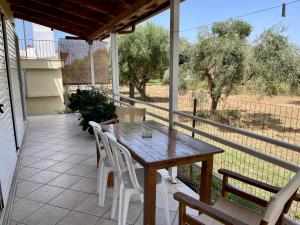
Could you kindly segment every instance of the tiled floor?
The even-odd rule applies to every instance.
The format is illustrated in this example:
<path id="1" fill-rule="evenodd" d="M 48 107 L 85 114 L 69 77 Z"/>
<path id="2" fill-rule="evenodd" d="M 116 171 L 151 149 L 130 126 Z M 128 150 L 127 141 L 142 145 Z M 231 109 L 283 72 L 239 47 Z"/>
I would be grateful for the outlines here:
<path id="1" fill-rule="evenodd" d="M 98 197 L 96 193 L 96 180 L 97 174 L 95 154 L 95 142 L 93 137 L 86 132 L 83 132 L 78 125 L 77 115 L 57 115 L 55 116 L 49 116 L 33 117 L 29 118 L 29 123 L 17 182 L 17 188 L 12 215 L 11 225 L 112 225 L 118 224 L 116 220 L 110 220 L 110 215 L 112 199 L 112 190 L 108 189 L 105 207 L 101 208 L 97 205 Z M 177 224 L 177 218 L 178 204 L 173 198 L 174 191 L 182 191 L 195 195 L 197 195 L 181 183 L 174 185 L 168 184 L 170 212 L 172 224 Z M 127 222 L 129 224 L 142 225 L 143 221 L 143 204 L 134 198 L 130 205 Z M 157 196 L 157 224 L 165 225 L 165 217 L 162 209 L 162 204 L 159 194 Z"/>

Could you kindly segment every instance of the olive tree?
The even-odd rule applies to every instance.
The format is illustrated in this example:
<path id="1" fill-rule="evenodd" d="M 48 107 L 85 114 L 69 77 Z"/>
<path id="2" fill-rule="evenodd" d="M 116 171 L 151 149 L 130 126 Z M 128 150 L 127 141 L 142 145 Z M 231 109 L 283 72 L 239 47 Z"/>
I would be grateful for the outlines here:
<path id="1" fill-rule="evenodd" d="M 288 85 L 291 92 L 298 92 L 300 85 L 300 60 L 299 51 L 296 47 L 289 43 L 289 41 L 287 37 L 283 35 L 284 27 L 272 27 L 261 34 L 257 39 L 254 44 L 253 51 L 253 63 L 252 72 L 257 77 L 255 78 L 261 80 L 256 84 L 262 87 L 259 89 L 264 93 L 270 95 L 274 95 L 278 94 L 280 84 L 284 83 Z"/>
<path id="2" fill-rule="evenodd" d="M 244 73 L 247 44 L 246 39 L 250 34 L 252 29 L 251 25 L 241 20 L 229 20 L 231 21 L 222 22 L 214 24 L 211 29 L 205 32 L 199 32 L 198 39 L 195 49 L 194 61 L 193 65 L 195 74 L 198 79 L 203 79 L 207 81 L 209 92 L 211 99 L 211 110 L 216 111 L 218 103 L 222 95 L 227 95 L 231 93 L 234 88 L 244 80 Z"/>
<path id="3" fill-rule="evenodd" d="M 147 23 L 144 25 L 138 26 L 134 33 L 127 35 L 120 36 L 118 40 L 119 44 L 119 53 L 120 75 L 120 79 L 121 83 L 133 83 L 135 88 L 137 89 L 143 98 L 146 98 L 146 86 L 149 81 L 153 79 L 162 79 L 164 72 L 168 67 L 169 49 L 168 50 L 169 42 L 168 34 L 167 30 L 152 23 Z"/>

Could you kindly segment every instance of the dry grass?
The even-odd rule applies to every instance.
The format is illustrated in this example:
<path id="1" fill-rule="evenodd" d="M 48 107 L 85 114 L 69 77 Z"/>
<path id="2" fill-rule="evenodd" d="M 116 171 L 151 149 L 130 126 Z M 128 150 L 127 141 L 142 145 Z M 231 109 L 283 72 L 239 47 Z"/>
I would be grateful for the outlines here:
<path id="1" fill-rule="evenodd" d="M 223 117 L 217 121 L 253 132 L 295 144 L 300 145 L 300 97 L 296 96 L 287 96 L 266 97 L 262 98 L 261 96 L 244 94 L 236 94 L 230 96 L 219 103 L 218 110 L 225 112 L 228 110 L 233 110 L 238 112 L 238 118 Z M 198 135 L 195 137 L 217 146 L 225 150 L 223 154 L 216 156 L 214 170 L 216 171 L 220 168 L 226 168 L 267 183 L 282 187 L 292 177 L 293 173 L 287 170 L 223 145 Z M 251 138 L 223 130 L 217 128 L 203 123 L 197 123 L 196 128 L 224 138 L 231 141 L 294 163 L 300 165 L 300 153 L 289 150 Z M 147 86 L 147 95 L 151 97 L 151 101 L 157 105 L 168 108 L 168 102 L 169 90 L 168 86 L 154 85 Z M 190 92 L 184 94 L 180 94 L 178 104 L 180 111 L 189 112 L 191 113 L 193 108 L 193 94 Z M 260 197 L 268 199 L 271 194 L 249 186 L 242 185 L 240 182 L 233 182 L 233 184 L 247 191 Z M 299 219 L 300 209 L 300 205 L 294 204 L 291 211 L 291 215 L 295 218 Z M 158 114 L 167 118 L 169 113 L 146 106 L 148 111 Z M 198 180 L 199 170 L 189 178 L 193 186 L 199 186 Z M 209 101 L 204 104 L 200 104 L 197 108 L 198 113 L 209 110 Z M 191 125 L 192 121 L 186 118 L 180 118 L 179 119 L 183 124 Z M 121 94 L 128 96 L 128 87 L 121 87 Z M 181 171 L 183 176 L 190 176 L 188 171 Z M 191 134 L 191 132 L 179 128 L 184 133 Z M 143 105 L 137 104 L 138 107 L 146 107 Z M 147 119 L 158 119 L 149 117 Z M 135 97 L 139 97 L 138 92 Z M 160 122 L 166 124 L 165 122 L 159 121 Z"/>

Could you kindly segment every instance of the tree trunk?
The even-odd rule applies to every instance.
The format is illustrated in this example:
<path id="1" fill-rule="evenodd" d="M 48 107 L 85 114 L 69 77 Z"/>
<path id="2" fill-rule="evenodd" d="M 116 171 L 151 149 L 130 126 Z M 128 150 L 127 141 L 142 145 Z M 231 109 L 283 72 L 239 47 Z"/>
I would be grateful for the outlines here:
<path id="1" fill-rule="evenodd" d="M 135 88 L 134 82 L 131 81 L 129 84 L 129 96 L 130 98 L 134 98 L 134 94 Z M 130 101 L 130 104 L 134 106 L 134 102 L 132 101 Z"/>
<path id="2" fill-rule="evenodd" d="M 211 108 L 212 114 L 213 112 L 214 114 L 217 109 L 218 104 L 220 97 L 221 96 L 211 96 L 211 100 L 212 100 L 211 104 Z"/>
<path id="3" fill-rule="evenodd" d="M 137 85 L 139 84 L 135 83 L 135 87 L 136 87 L 140 94 L 142 99 L 148 99 L 147 95 L 146 94 L 146 83 L 141 84 L 143 85 Z"/>

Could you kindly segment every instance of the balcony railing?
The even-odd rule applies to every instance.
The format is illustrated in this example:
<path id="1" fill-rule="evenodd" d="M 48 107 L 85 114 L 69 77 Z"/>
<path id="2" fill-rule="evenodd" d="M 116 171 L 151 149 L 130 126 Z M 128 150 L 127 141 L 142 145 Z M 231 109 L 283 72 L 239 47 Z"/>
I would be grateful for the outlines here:
<path id="1" fill-rule="evenodd" d="M 218 190 L 221 186 L 219 181 L 220 175 L 216 172 L 220 168 L 228 169 L 258 180 L 280 187 L 284 186 L 296 171 L 300 170 L 299 164 L 300 162 L 300 147 L 296 141 L 296 144 L 276 138 L 232 126 L 219 122 L 193 115 L 192 112 L 188 112 L 180 110 L 172 112 L 179 117 L 174 124 L 178 130 L 190 135 L 194 133 L 195 137 L 222 148 L 225 152 L 215 157 L 214 171 L 216 179 L 213 185 L 215 195 L 214 198 L 218 198 Z M 114 99 L 110 91 L 106 91 L 107 96 L 119 104 L 131 107 L 130 103 L 134 102 L 137 107 L 147 107 L 147 119 L 153 119 L 167 126 L 169 109 L 164 106 L 135 99 L 122 95 L 114 94 Z M 199 176 L 201 164 L 195 164 L 191 165 L 178 167 L 178 178 L 195 190 L 199 190 Z M 245 185 L 239 182 L 233 181 L 231 184 L 244 191 L 261 198 L 268 200 L 272 194 L 262 190 Z M 291 217 L 295 221 L 300 221 L 300 203 L 294 202 L 289 213 Z M 256 211 L 263 210 L 258 206 L 232 196 L 233 200 L 237 201 Z"/>
<path id="2" fill-rule="evenodd" d="M 60 55 L 59 46 L 57 41 L 47 40 L 37 40 L 29 39 L 23 40 L 25 39 L 19 39 L 20 58 L 23 59 L 37 59 L 54 60 L 58 60 L 60 59 Z"/>

